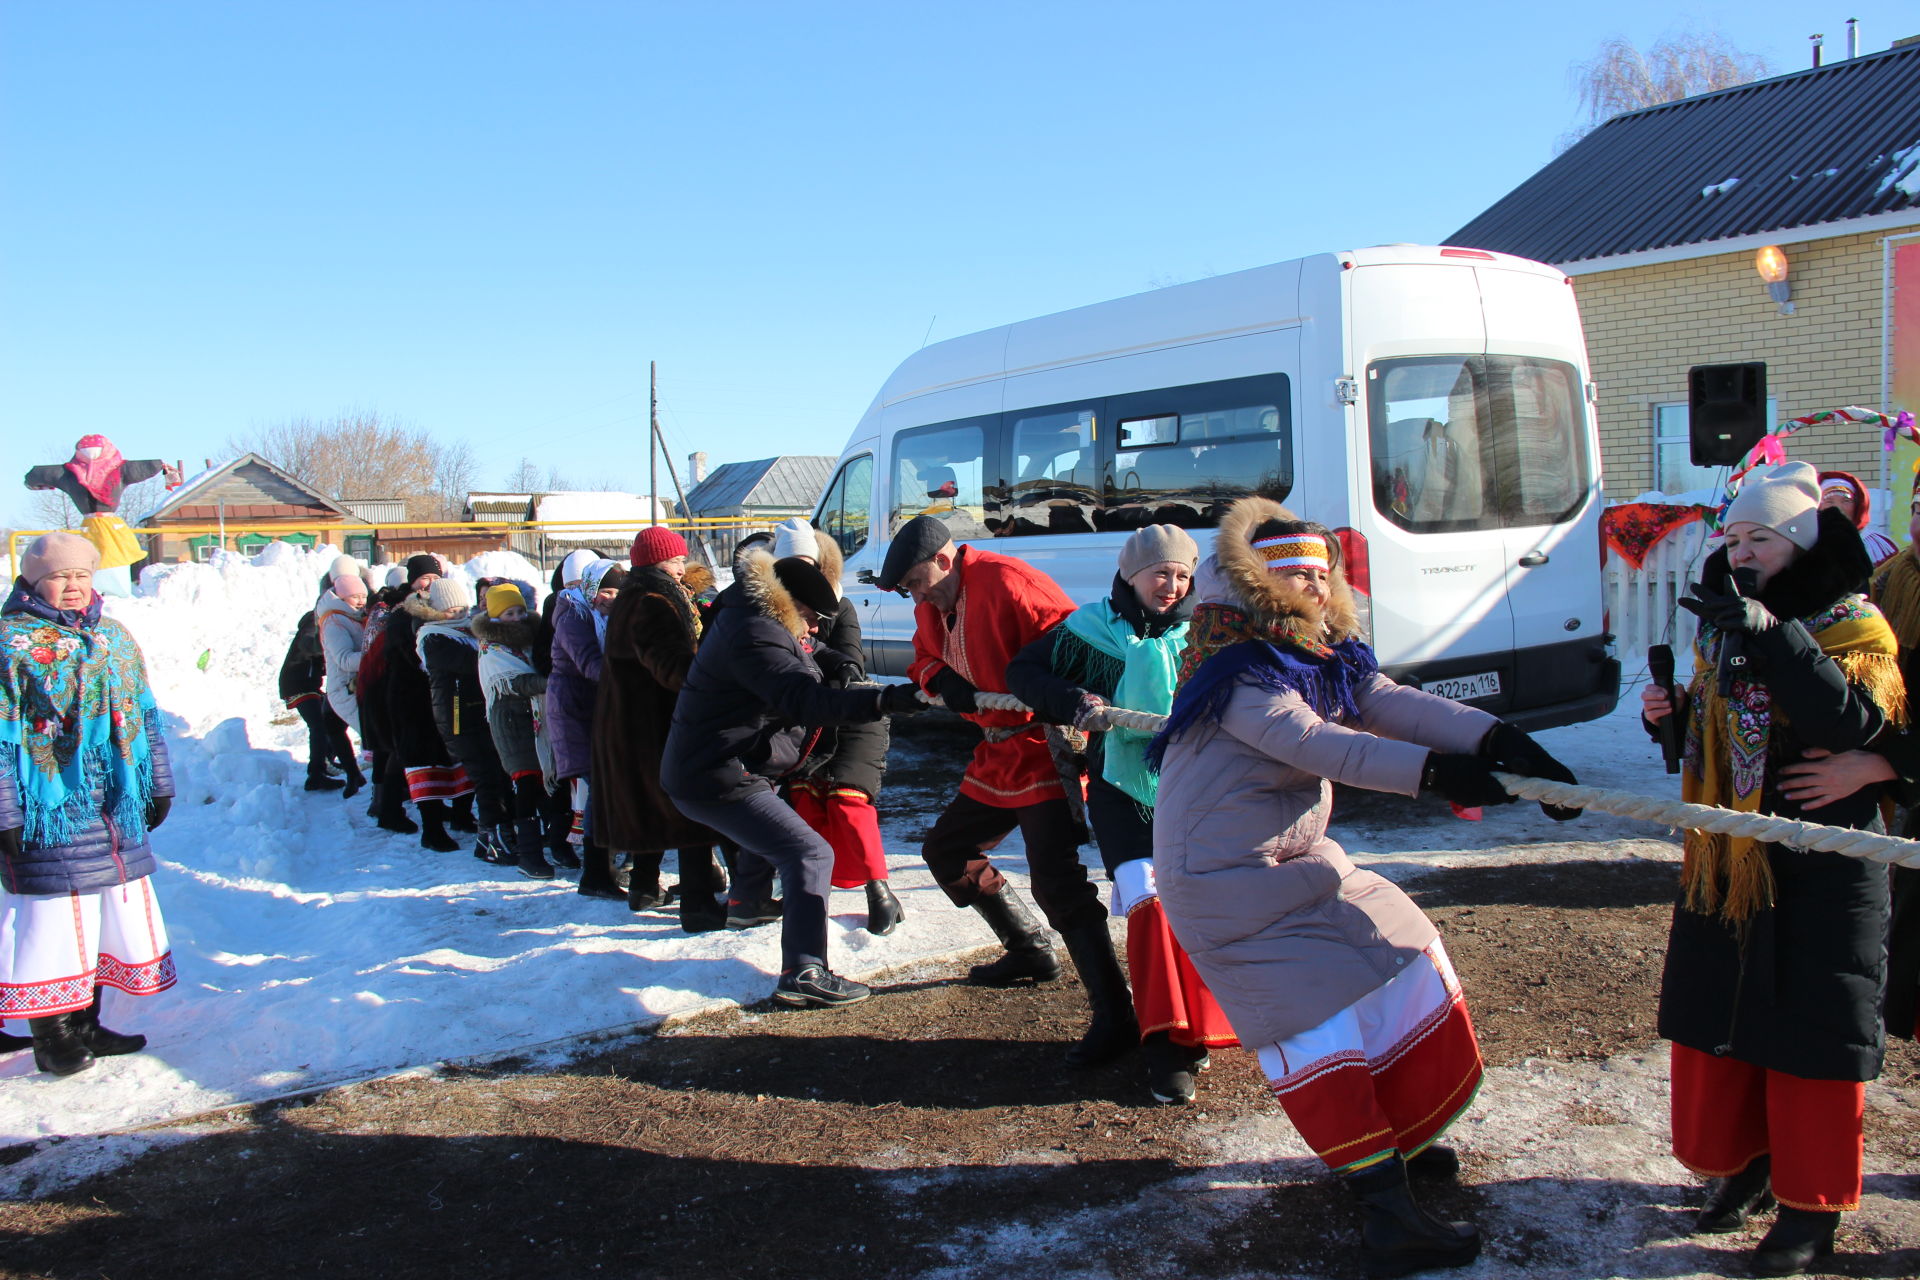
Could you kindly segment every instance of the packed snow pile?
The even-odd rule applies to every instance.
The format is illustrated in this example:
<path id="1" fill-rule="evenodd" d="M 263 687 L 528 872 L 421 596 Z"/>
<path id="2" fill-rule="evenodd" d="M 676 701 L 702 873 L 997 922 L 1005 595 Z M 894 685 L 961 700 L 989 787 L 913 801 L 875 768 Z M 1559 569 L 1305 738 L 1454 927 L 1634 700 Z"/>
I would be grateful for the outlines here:
<path id="1" fill-rule="evenodd" d="M 280 546 L 257 555 L 146 569 L 137 596 L 106 605 L 139 638 L 168 730 L 179 796 L 154 845 L 162 865 L 155 883 L 173 943 L 180 985 L 150 1000 L 107 993 L 106 1025 L 149 1035 L 148 1052 L 104 1059 L 71 1081 L 35 1073 L 29 1053 L 0 1057 L 0 1145 L 49 1135 L 98 1133 L 460 1057 L 543 1046 L 727 1003 L 759 1001 L 771 991 L 779 966 L 778 927 L 686 936 L 671 913 L 630 913 L 623 903 L 581 897 L 567 878 L 539 884 L 461 853 L 437 854 L 372 825 L 365 796 L 305 792 L 306 732 L 277 696 L 277 672 L 299 615 L 312 608 L 335 549 Z M 1359 859 L 1397 876 L 1421 875 L 1466 860 L 1590 860 L 1611 848 L 1661 843 L 1659 831 L 1596 815 L 1564 828 L 1517 804 L 1480 824 L 1444 815 L 1337 833 Z M 829 958 L 837 972 L 863 979 L 990 944 L 990 934 L 973 913 L 952 909 L 919 860 L 919 836 L 933 813 L 897 794 L 880 802 L 894 885 L 909 917 L 889 938 L 867 935 L 863 893 L 835 892 Z M 1548 734 L 1543 741 L 1592 784 L 1671 794 L 1630 695 L 1612 719 Z M 491 553 L 453 572 L 505 574 L 544 588 L 544 575 L 513 553 Z M 964 762 L 915 743 L 910 727 L 896 734 L 895 762 L 917 758 L 957 781 Z M 1026 870 L 1017 833 L 998 849 L 995 862 L 1022 881 Z"/>
<path id="2" fill-rule="evenodd" d="M 580 897 L 568 879 L 536 884 L 463 852 L 439 855 L 372 825 L 366 797 L 305 792 L 306 730 L 277 695 L 277 673 L 300 615 L 313 607 L 337 550 L 274 544 L 252 558 L 221 552 L 210 563 L 149 566 L 135 596 L 105 606 L 138 637 L 166 723 L 179 796 L 153 844 L 162 864 L 155 882 L 181 978 L 175 990 L 141 1001 L 108 991 L 105 1022 L 150 1036 L 147 1053 L 104 1059 L 72 1081 L 35 1073 L 30 1053 L 0 1057 L 0 1145 L 45 1135 L 99 1132 L 454 1057 L 520 1047 L 768 995 L 779 969 L 778 928 L 687 936 L 669 913 L 631 914 L 623 903 Z M 910 923 L 883 940 L 865 933 L 865 898 L 857 890 L 834 895 L 833 963 L 856 976 L 982 945 L 990 939 L 973 915 L 944 908 L 917 858 L 917 844 L 894 826 L 888 834 Z M 491 552 L 451 571 L 466 577 L 506 575 L 545 590 L 549 577 L 514 552 Z"/>

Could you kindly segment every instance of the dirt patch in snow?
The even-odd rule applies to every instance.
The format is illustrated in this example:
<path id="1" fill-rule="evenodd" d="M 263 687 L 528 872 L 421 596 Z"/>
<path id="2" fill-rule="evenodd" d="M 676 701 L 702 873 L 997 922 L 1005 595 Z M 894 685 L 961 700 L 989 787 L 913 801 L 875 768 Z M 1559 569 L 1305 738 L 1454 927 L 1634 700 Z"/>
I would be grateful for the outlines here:
<path id="1" fill-rule="evenodd" d="M 1075 1074 L 1059 1058 L 1083 1018 L 1081 989 L 1070 979 L 1029 991 L 971 989 L 950 966 L 901 976 L 866 1004 L 838 1012 L 726 1011 L 602 1049 L 558 1069 L 516 1062 L 337 1089 L 302 1102 L 236 1110 L 109 1172 L 0 1207 L 0 1273 L 8 1276 L 198 1278 L 267 1274 L 741 1276 L 1359 1276 L 1353 1209 L 1301 1147 L 1245 1053 L 1217 1051 L 1194 1108 L 1148 1106 L 1136 1059 Z M 1487 1089 L 1457 1133 L 1467 1159 L 1463 1182 L 1426 1190 L 1436 1211 L 1481 1222 L 1490 1246 L 1470 1275 L 1740 1275 L 1753 1235 L 1700 1244 L 1685 1238 L 1686 1210 L 1698 1193 L 1661 1151 L 1658 1053 L 1651 1024 L 1673 868 L 1631 860 L 1456 869 L 1413 877 L 1407 884 L 1440 925 L 1465 982 L 1491 1070 Z M 1889 1276 L 1920 1272 L 1912 1200 L 1920 1190 L 1920 1055 L 1900 1042 L 1870 1108 L 1868 1208 L 1849 1219 L 1832 1275 Z M 1576 1143 L 1578 1170 L 1548 1169 L 1530 1146 L 1541 1134 Z M 62 1148 L 52 1145 L 21 1162 L 54 1171 Z"/>

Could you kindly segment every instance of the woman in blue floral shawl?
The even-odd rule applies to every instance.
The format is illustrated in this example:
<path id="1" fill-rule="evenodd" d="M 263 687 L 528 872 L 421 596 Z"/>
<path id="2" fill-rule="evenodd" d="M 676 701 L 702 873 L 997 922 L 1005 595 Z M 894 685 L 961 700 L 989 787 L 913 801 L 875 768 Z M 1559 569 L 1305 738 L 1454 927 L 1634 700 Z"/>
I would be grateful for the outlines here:
<path id="1" fill-rule="evenodd" d="M 31 1040 L 0 1034 L 0 1051 L 32 1047 L 38 1069 L 63 1076 L 85 1069 L 98 1057 L 139 1051 L 146 1038 L 113 1032 L 100 1025 L 102 987 L 112 986 L 129 995 L 152 995 L 175 984 L 174 965 L 151 879 L 155 864 L 147 834 L 165 819 L 174 790 L 158 714 L 138 646 L 126 628 L 101 614 L 101 598 L 91 584 L 99 553 L 87 539 L 71 534 L 46 534 L 31 543 L 21 560 L 21 573 L 0 612 L 0 851 L 0 1018 L 27 1020 Z"/>

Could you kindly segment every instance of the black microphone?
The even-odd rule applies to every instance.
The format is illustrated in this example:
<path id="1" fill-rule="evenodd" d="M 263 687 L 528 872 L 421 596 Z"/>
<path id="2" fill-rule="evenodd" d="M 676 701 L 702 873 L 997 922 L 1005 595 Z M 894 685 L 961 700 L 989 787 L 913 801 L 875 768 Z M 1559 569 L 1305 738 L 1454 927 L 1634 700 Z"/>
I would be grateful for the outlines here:
<path id="1" fill-rule="evenodd" d="M 1747 662 L 1744 651 L 1746 634 L 1742 631 L 1730 631 L 1723 634 L 1720 661 L 1717 674 L 1719 692 L 1723 698 L 1731 695 L 1733 681 L 1740 675 Z M 1738 597 L 1751 598 L 1759 588 L 1759 575 L 1757 570 L 1749 566 L 1733 569 L 1730 575 L 1731 591 Z"/>
<path id="2" fill-rule="evenodd" d="M 1672 711 L 1657 724 L 1661 747 L 1667 774 L 1679 774 L 1683 750 L 1678 701 L 1674 684 L 1675 660 L 1672 648 L 1664 644 L 1650 647 L 1648 653 L 1649 674 L 1653 683 L 1666 692 Z"/>

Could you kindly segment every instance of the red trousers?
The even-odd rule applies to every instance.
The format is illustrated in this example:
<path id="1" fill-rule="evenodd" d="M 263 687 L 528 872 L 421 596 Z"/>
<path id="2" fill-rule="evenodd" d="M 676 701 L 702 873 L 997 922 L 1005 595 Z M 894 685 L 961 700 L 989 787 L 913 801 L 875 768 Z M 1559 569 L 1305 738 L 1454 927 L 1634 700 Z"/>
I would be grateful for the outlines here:
<path id="1" fill-rule="evenodd" d="M 1782 1204 L 1809 1211 L 1857 1209 L 1862 1187 L 1864 1086 L 1862 1082 L 1806 1079 L 1673 1043 L 1671 1057 L 1671 1106 L 1674 1156 L 1696 1174 L 1721 1178 L 1741 1171 L 1756 1157 L 1770 1153 L 1773 1193 Z"/>
<path id="2" fill-rule="evenodd" d="M 1184 1045 L 1220 1047 L 1238 1044 L 1230 1024 L 1171 931 L 1158 898 L 1146 898 L 1127 915 L 1127 961 L 1135 1008 L 1142 1036 L 1165 1031 L 1173 1042 Z"/>
<path id="3" fill-rule="evenodd" d="M 857 888 L 871 881 L 889 879 L 876 809 L 865 792 L 857 788 L 831 786 L 823 780 L 807 780 L 790 785 L 788 800 L 794 810 L 810 828 L 827 841 L 835 854 L 830 882 L 834 888 Z"/>

